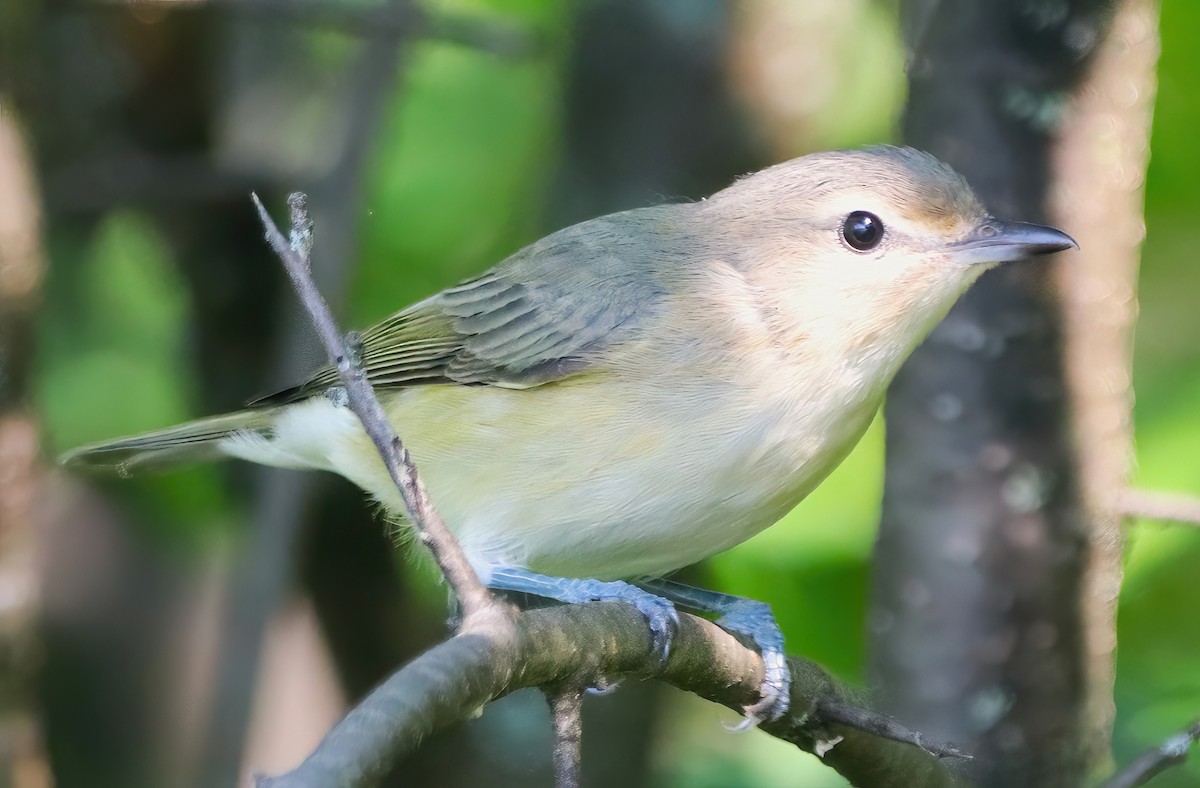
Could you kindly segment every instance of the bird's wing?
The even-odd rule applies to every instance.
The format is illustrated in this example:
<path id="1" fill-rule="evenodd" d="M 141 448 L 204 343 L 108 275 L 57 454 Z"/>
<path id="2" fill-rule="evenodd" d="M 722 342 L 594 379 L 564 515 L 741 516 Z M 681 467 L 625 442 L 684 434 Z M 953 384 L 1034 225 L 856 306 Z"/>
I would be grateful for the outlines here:
<path id="1" fill-rule="evenodd" d="M 609 217 L 562 230 L 519 252 L 500 266 L 398 313 L 362 333 L 362 364 L 372 385 L 384 389 L 435 383 L 451 383 L 527 388 L 562 379 L 596 364 L 606 349 L 629 338 L 633 326 L 651 310 L 661 293 L 635 257 L 654 246 L 618 244 L 618 236 L 604 232 Z M 339 383 L 336 369 L 326 365 L 300 385 L 257 400 L 251 406 L 281 405 L 320 393 Z"/>

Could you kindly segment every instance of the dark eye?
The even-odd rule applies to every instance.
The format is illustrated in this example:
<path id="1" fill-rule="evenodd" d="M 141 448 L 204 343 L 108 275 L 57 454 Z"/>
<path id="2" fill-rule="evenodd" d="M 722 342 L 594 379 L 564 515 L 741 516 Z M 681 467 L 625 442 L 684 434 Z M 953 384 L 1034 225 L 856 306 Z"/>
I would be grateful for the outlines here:
<path id="1" fill-rule="evenodd" d="M 868 251 L 876 247 L 882 239 L 884 234 L 884 225 L 878 217 L 871 213 L 863 211 L 855 211 L 848 215 L 842 227 L 842 234 L 845 241 L 850 247 L 858 251 Z"/>

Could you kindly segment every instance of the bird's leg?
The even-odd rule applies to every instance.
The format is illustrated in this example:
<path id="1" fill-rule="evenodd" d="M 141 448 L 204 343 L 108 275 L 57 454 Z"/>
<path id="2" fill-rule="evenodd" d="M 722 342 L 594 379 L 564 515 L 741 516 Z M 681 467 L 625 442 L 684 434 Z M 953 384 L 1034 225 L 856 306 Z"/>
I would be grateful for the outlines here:
<path id="1" fill-rule="evenodd" d="M 748 729 L 763 721 L 775 720 L 785 714 L 789 706 L 791 678 L 784 650 L 784 637 L 768 604 L 754 600 L 692 587 L 671 581 L 658 579 L 641 582 L 640 586 L 690 612 L 713 614 L 717 616 L 715 623 L 724 629 L 750 638 L 758 648 L 763 660 L 765 673 L 761 689 L 762 697 L 759 702 L 745 709 L 746 718 L 735 730 Z"/>
<path id="2" fill-rule="evenodd" d="M 622 581 L 604 581 L 582 578 L 563 578 L 545 575 L 514 567 L 495 567 L 487 584 L 490 589 L 526 593 L 571 604 L 598 601 L 621 601 L 630 604 L 645 617 L 652 634 L 653 647 L 664 664 L 667 658 L 672 640 L 679 624 L 678 615 L 672 602 L 641 588 Z"/>

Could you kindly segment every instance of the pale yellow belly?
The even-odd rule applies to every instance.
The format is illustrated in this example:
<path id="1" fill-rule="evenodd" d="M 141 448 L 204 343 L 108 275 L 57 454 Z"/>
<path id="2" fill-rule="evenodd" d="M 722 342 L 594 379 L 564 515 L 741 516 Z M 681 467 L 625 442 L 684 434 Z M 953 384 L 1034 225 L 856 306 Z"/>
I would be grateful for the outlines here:
<path id="1" fill-rule="evenodd" d="M 389 416 L 412 454 L 436 506 L 482 575 L 492 566 L 512 564 L 548 574 L 610 579 L 661 575 L 736 545 L 775 522 L 819 483 L 858 441 L 874 413 L 874 403 L 827 412 L 818 402 L 786 417 L 756 402 L 722 401 L 719 387 L 670 392 L 586 379 L 521 391 L 487 387 L 431 386 L 404 391 L 385 401 Z M 353 416 L 319 397 L 298 407 L 286 432 L 304 437 L 325 460 L 312 464 L 339 472 L 369 491 L 395 514 L 403 512 L 399 496 Z"/>

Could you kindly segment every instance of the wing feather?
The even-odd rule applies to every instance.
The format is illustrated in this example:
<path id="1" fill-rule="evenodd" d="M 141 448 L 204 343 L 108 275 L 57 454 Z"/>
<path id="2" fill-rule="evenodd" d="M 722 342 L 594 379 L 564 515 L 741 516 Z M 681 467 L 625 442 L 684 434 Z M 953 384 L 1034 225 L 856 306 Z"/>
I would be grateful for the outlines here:
<path id="1" fill-rule="evenodd" d="M 668 239 L 661 235 L 661 213 L 686 206 L 660 206 L 585 222 L 552 235 L 515 254 L 496 268 L 444 291 L 386 319 L 362 333 L 362 363 L 372 384 L 383 389 L 438 383 L 528 388 L 559 380 L 600 363 L 607 350 L 631 338 L 635 325 L 655 310 L 663 294 L 655 263 L 663 257 Z M 339 382 L 335 369 L 323 366 L 306 383 L 250 403 L 256 406 L 284 404 L 318 394 Z M 631 223 L 641 225 L 641 232 L 629 232 Z"/>

